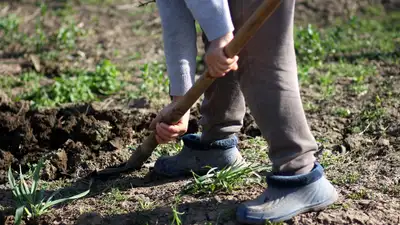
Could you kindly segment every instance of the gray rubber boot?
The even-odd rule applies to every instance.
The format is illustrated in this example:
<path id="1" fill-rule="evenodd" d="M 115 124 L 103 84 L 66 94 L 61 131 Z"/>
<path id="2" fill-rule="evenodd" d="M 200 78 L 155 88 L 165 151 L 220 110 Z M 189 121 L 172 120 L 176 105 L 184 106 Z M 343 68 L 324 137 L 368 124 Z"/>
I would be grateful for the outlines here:
<path id="1" fill-rule="evenodd" d="M 210 168 L 207 167 L 217 167 L 220 169 L 232 165 L 236 162 L 242 162 L 242 157 L 237 148 L 238 138 L 234 136 L 230 138 L 214 141 L 210 143 L 202 143 L 200 140 L 200 134 L 188 134 L 182 137 L 184 144 L 184 146 L 178 154 L 174 156 L 164 156 L 159 158 L 156 162 L 153 170 L 158 174 L 170 177 L 176 177 L 190 175 L 192 171 L 199 175 L 205 174 Z"/>
<path id="2" fill-rule="evenodd" d="M 334 203 L 338 198 L 338 194 L 333 186 L 323 175 L 323 170 L 322 166 L 316 163 L 312 171 L 306 174 L 290 176 L 284 176 L 274 175 L 267 178 L 268 188 L 257 199 L 246 202 L 239 206 L 237 210 L 237 218 L 239 222 L 249 224 L 265 224 L 266 221 L 277 222 L 288 220 L 297 215 L 304 212 L 321 210 Z"/>

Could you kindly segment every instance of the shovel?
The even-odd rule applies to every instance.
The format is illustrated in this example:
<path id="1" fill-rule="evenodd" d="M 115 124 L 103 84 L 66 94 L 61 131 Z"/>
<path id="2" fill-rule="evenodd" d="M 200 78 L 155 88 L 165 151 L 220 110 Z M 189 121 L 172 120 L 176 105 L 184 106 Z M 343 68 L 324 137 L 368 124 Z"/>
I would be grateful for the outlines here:
<path id="1" fill-rule="evenodd" d="M 261 26 L 272 14 L 277 8 L 281 4 L 281 0 L 264 0 L 262 4 L 257 9 L 235 35 L 234 39 L 223 49 L 228 58 L 231 58 L 238 54 L 250 39 L 254 36 L 256 32 Z M 116 167 L 110 167 L 100 171 L 95 171 L 91 176 L 103 179 L 118 176 L 123 173 L 128 173 L 140 169 L 147 160 L 158 145 L 155 136 L 154 130 L 133 153 L 127 162 L 123 163 Z M 179 121 L 183 116 L 193 105 L 213 82 L 216 78 L 211 77 L 207 69 L 203 74 L 186 93 L 175 105 L 170 114 L 162 118 L 161 121 L 168 124 L 173 124 Z"/>

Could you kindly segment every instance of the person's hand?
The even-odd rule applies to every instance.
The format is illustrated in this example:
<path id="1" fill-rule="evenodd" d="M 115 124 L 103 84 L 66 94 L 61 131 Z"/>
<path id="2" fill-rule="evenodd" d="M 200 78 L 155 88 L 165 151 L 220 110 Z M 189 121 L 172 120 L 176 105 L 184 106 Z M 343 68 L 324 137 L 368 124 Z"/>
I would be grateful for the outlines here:
<path id="1" fill-rule="evenodd" d="M 175 124 L 170 125 L 162 122 L 160 122 L 161 118 L 166 115 L 170 114 L 177 99 L 177 97 L 175 97 L 173 102 L 168 105 L 162 109 L 155 119 L 151 123 L 149 128 L 152 130 L 155 130 L 156 135 L 156 139 L 159 144 L 165 144 L 174 140 L 187 132 L 189 119 L 190 115 L 190 110 Z"/>
<path id="2" fill-rule="evenodd" d="M 239 57 L 235 56 L 232 58 L 227 58 L 223 50 L 225 46 L 229 44 L 229 43 L 233 38 L 233 33 L 231 32 L 221 37 L 210 42 L 210 45 L 205 55 L 205 62 L 207 66 L 209 72 L 211 76 L 216 78 L 224 76 L 231 70 L 237 70 L 238 66 L 237 62 Z"/>

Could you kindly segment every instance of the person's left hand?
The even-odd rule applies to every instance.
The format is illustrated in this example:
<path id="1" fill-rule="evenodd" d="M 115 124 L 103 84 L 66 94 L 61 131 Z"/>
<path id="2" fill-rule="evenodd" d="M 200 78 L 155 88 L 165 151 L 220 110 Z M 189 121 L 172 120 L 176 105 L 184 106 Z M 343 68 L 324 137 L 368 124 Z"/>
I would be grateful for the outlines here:
<path id="1" fill-rule="evenodd" d="M 233 33 L 231 32 L 217 39 L 210 42 L 210 45 L 205 55 L 205 61 L 208 70 L 211 76 L 216 78 L 224 76 L 231 70 L 237 70 L 238 66 L 237 62 L 239 58 L 237 55 L 232 58 L 227 58 L 224 52 L 224 47 L 229 44 L 229 43 L 233 38 Z"/>

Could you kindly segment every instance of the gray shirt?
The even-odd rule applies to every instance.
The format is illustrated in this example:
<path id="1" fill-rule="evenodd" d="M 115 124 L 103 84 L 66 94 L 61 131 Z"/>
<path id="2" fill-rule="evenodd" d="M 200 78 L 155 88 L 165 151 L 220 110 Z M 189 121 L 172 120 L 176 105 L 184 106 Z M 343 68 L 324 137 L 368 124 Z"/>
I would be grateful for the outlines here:
<path id="1" fill-rule="evenodd" d="M 195 20 L 199 23 L 208 39 L 211 41 L 233 31 L 234 29 L 229 9 L 228 0 L 156 0 L 161 19 L 161 23 L 163 31 L 163 40 L 168 74 L 170 82 L 170 96 L 182 96 L 188 91 L 194 82 L 196 67 L 197 48 L 196 43 L 197 39 L 195 25 Z"/>

